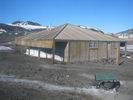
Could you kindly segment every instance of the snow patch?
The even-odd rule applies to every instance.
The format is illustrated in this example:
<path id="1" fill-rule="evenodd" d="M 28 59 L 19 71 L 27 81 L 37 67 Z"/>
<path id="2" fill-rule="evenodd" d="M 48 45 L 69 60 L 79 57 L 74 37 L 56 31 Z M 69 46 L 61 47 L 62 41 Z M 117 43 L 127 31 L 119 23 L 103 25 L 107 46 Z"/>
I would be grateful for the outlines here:
<path id="1" fill-rule="evenodd" d="M 48 66 L 44 65 L 42 67 L 46 69 L 64 69 L 60 67 L 56 67 L 58 66 L 55 67 L 50 66 L 46 65 Z"/>
<path id="2" fill-rule="evenodd" d="M 113 90 L 108 91 L 101 89 L 97 89 L 94 87 L 93 86 L 89 88 L 72 87 L 62 86 L 52 84 L 46 83 L 42 81 L 35 80 L 21 79 L 17 78 L 13 75 L 9 76 L 1 74 L 0 75 L 0 81 L 6 82 L 10 82 L 22 84 L 29 88 L 33 88 L 38 89 L 41 87 L 41 89 L 45 89 L 44 90 L 46 89 L 50 91 L 54 91 L 53 90 L 60 92 L 64 91 L 67 92 L 72 92 L 81 93 L 94 95 L 99 97 L 108 95 L 117 93 Z"/>
<path id="3" fill-rule="evenodd" d="M 124 93 L 124 91 L 117 92 L 114 90 L 109 90 L 97 89 L 93 86 L 90 86 L 90 88 L 73 87 L 72 86 L 70 87 L 66 86 L 62 86 L 54 84 L 47 83 L 43 81 L 34 80 L 24 79 L 18 77 L 14 75 L 6 75 L 2 73 L 0 73 L 0 82 L 12 83 L 14 85 L 16 84 L 21 86 L 22 85 L 26 87 L 27 88 L 31 88 L 35 89 L 40 90 L 40 89 L 45 91 L 45 90 L 58 92 L 69 93 L 77 93 L 77 95 L 79 94 L 92 95 L 94 98 L 96 100 L 95 98 L 100 98 L 100 100 L 132 100 L 129 96 Z M 121 80 L 121 85 L 122 83 L 123 88 L 127 89 L 128 87 L 133 86 L 133 82 L 131 81 L 127 81 Z"/>
<path id="4" fill-rule="evenodd" d="M 132 52 L 133 52 L 133 45 L 127 45 L 127 51 Z M 123 51 L 125 51 L 125 47 L 121 47 L 119 48 Z"/>
<path id="5" fill-rule="evenodd" d="M 84 74 L 79 74 L 79 75 L 90 79 L 94 79 L 94 76 L 89 74 L 83 73 Z"/>
<path id="6" fill-rule="evenodd" d="M 133 86 L 133 82 L 131 81 L 127 81 L 121 80 L 120 82 L 122 86 L 126 86 L 131 85 Z"/>
<path id="7" fill-rule="evenodd" d="M 52 54 L 43 52 L 44 51 L 40 51 L 40 58 L 46 58 L 51 59 L 52 58 Z M 38 50 L 34 49 L 30 49 L 30 56 L 38 57 Z M 62 61 L 63 60 L 62 57 L 55 55 L 55 60 Z M 26 53 L 24 54 L 28 55 L 29 49 L 26 49 Z"/>
<path id="8" fill-rule="evenodd" d="M 12 50 L 10 47 L 2 46 L 0 46 L 0 51 Z"/>

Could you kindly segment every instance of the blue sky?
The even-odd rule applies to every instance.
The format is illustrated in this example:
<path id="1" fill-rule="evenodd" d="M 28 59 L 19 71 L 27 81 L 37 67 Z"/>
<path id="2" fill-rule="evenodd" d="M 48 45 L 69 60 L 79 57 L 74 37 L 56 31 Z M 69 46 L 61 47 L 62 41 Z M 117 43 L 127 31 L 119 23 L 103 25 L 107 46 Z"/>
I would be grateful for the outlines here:
<path id="1" fill-rule="evenodd" d="M 53 26 L 58 26 L 63 24 L 68 23 L 76 25 L 80 25 L 98 28 L 107 33 L 115 33 L 129 29 L 133 28 L 133 4 L 133 0 L 0 0 L 0 23 L 11 23 L 15 21 L 31 21 L 39 23 L 43 25 L 49 25 L 50 22 Z"/>

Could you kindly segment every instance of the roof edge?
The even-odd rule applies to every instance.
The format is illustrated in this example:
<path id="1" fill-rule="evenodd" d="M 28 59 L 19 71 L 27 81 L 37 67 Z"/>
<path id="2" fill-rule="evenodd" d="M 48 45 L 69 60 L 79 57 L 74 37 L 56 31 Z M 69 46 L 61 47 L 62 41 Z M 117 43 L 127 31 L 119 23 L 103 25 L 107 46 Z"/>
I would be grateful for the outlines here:
<path id="1" fill-rule="evenodd" d="M 54 41 L 56 37 L 65 29 L 68 24 L 68 22 L 60 32 L 59 30 L 59 32 L 53 39 Z"/>

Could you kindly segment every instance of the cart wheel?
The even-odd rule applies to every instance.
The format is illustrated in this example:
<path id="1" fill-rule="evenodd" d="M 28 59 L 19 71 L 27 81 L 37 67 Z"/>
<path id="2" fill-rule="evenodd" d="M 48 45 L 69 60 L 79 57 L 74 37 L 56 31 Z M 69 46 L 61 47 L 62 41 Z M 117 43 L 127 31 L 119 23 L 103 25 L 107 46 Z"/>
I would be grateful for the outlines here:
<path id="1" fill-rule="evenodd" d="M 120 82 L 118 80 L 115 84 L 115 88 L 117 91 L 120 86 Z"/>
<path id="2" fill-rule="evenodd" d="M 118 90 L 120 86 L 116 86 L 115 89 L 118 93 Z"/>
<path id="3" fill-rule="evenodd" d="M 104 85 L 105 89 L 109 90 L 107 89 L 113 89 L 115 86 L 113 82 L 105 82 Z"/>
<path id="4" fill-rule="evenodd" d="M 100 89 L 104 89 L 104 82 L 101 82 L 99 86 Z"/>

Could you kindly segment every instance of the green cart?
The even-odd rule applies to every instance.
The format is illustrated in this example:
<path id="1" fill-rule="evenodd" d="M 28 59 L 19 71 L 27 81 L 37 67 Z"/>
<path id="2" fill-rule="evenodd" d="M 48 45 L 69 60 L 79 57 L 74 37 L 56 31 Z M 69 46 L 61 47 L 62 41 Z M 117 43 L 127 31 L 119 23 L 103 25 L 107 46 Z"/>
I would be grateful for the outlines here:
<path id="1" fill-rule="evenodd" d="M 94 83 L 97 88 L 107 89 L 105 90 L 110 89 L 111 89 L 115 88 L 117 91 L 120 86 L 120 81 L 118 81 L 114 73 L 96 73 L 95 76 L 95 83 Z"/>

